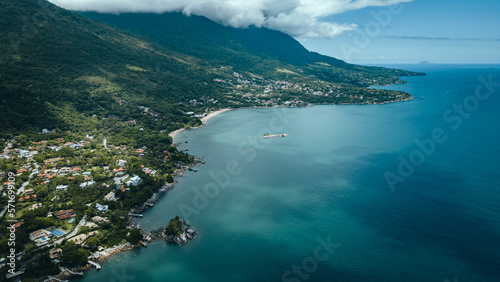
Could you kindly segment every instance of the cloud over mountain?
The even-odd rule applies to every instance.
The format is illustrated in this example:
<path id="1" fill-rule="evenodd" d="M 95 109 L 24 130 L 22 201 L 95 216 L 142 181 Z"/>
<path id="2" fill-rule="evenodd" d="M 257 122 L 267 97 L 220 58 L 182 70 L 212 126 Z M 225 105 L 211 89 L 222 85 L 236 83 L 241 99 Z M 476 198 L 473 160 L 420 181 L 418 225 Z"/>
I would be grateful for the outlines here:
<path id="1" fill-rule="evenodd" d="M 222 24 L 239 28 L 243 28 L 253 25 L 259 27 L 264 27 L 281 31 L 298 38 L 332 38 L 346 31 L 357 29 L 355 24 L 320 21 L 321 18 L 351 10 L 373 7 L 387 6 L 411 1 L 413 0 L 49 0 L 50 2 L 70 10 L 83 11 L 93 11 L 111 13 L 138 12 L 151 12 L 160 13 L 172 11 L 181 11 L 186 14 L 194 14 L 203 16 Z"/>

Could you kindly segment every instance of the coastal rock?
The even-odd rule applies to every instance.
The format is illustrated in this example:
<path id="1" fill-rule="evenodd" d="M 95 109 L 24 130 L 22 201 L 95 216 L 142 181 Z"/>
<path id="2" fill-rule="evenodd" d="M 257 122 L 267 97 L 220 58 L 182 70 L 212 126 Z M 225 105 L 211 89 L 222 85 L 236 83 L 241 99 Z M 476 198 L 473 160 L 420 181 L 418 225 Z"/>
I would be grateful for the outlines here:
<path id="1" fill-rule="evenodd" d="M 164 237 L 167 242 L 176 244 L 181 245 L 185 245 L 188 241 L 193 239 L 196 235 L 196 231 L 190 227 L 188 223 L 181 219 L 177 216 L 171 220 L 169 224 L 165 229 L 164 233 Z"/>

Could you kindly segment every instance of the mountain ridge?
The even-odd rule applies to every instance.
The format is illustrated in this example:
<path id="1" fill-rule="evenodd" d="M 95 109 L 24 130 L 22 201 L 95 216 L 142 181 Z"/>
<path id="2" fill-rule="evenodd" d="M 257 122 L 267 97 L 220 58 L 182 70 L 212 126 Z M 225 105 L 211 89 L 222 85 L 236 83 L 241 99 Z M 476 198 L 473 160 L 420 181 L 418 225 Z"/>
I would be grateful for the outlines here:
<path id="1" fill-rule="evenodd" d="M 394 76 L 416 75 L 418 73 L 378 67 L 370 67 L 350 64 L 338 59 L 307 50 L 303 45 L 292 37 L 282 32 L 253 26 L 244 29 L 231 27 L 226 27 L 212 21 L 206 17 L 194 15 L 185 15 L 180 12 L 169 12 L 160 14 L 146 13 L 134 13 L 106 14 L 94 12 L 79 12 L 84 16 L 145 37 L 159 44 L 168 49 L 198 57 L 205 60 L 223 65 L 228 64 L 249 71 L 263 71 L 268 75 L 272 75 L 273 69 L 265 66 L 267 60 L 274 60 L 303 69 L 306 74 L 315 74 L 322 73 L 322 70 L 312 66 L 318 63 L 323 63 L 335 68 L 375 75 Z M 328 81 L 339 82 L 326 73 L 319 77 Z M 250 56 L 258 59 L 248 62 Z"/>
<path id="2" fill-rule="evenodd" d="M 150 126 L 171 130 L 182 126 L 199 124 L 199 120 L 185 115 L 185 111 L 201 114 L 205 111 L 228 107 L 273 106 L 289 104 L 296 105 L 314 103 L 368 103 L 405 100 L 410 96 L 404 93 L 367 89 L 369 85 L 399 83 L 398 75 L 414 75 L 418 73 L 382 68 L 357 66 L 309 51 L 293 38 L 281 32 L 260 28 L 237 29 L 225 27 L 200 16 L 186 16 L 178 13 L 156 14 L 126 14 L 124 22 L 122 17 L 90 13 L 77 13 L 60 8 L 45 0 L 2 0 L 0 11 L 0 105 L 1 131 L 39 130 L 48 127 L 64 130 L 88 130 L 101 122 L 90 117 L 106 118 L 111 115 L 130 120 L 139 117 L 138 105 L 149 107 L 169 121 Z M 96 20 L 99 16 L 115 22 L 115 27 Z M 282 81 L 286 86 L 275 86 Z"/>

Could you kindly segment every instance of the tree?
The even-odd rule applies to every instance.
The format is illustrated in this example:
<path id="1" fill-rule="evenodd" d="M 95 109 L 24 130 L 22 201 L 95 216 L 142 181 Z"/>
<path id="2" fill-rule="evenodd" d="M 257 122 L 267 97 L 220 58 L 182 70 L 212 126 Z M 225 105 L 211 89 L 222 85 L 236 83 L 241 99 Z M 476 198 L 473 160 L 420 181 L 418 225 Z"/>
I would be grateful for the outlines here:
<path id="1" fill-rule="evenodd" d="M 173 183 L 174 181 L 174 177 L 170 174 L 168 174 L 166 178 L 167 183 Z"/>
<path id="2" fill-rule="evenodd" d="M 8 238 L 4 238 L 0 240 L 0 253 L 5 255 L 6 253 L 7 255 L 10 249 L 10 247 L 8 245 L 9 240 Z"/>
<path id="3" fill-rule="evenodd" d="M 101 243 L 99 238 L 95 236 L 93 236 L 86 240 L 86 245 L 88 245 L 91 250 L 94 251 L 97 249 L 100 244 Z"/>
<path id="4" fill-rule="evenodd" d="M 63 157 L 73 157 L 74 155 L 74 150 L 68 147 L 64 147 L 62 148 L 58 151 L 58 154 Z"/>
<path id="5" fill-rule="evenodd" d="M 27 264 L 26 273 L 27 273 L 32 277 L 45 277 L 49 275 L 54 275 L 58 273 L 60 271 L 58 266 L 54 263 L 52 261 L 49 256 L 48 251 L 45 251 L 45 252 L 39 255 L 37 255 L 35 260 L 31 263 Z"/>
<path id="6" fill-rule="evenodd" d="M 63 264 L 68 267 L 73 267 L 84 264 L 87 260 L 87 258 L 90 253 L 90 252 L 76 246 L 74 242 L 68 241 L 60 248 L 64 251 L 63 252 L 61 259 Z"/>
<path id="7" fill-rule="evenodd" d="M 179 237 L 183 232 L 182 220 L 178 217 L 180 216 L 176 216 L 175 218 L 171 219 L 168 226 L 166 227 L 165 232 L 166 235 Z"/>
<path id="8" fill-rule="evenodd" d="M 132 229 L 130 232 L 129 237 L 128 235 L 127 241 L 133 245 L 135 245 L 139 243 L 143 238 L 143 236 L 140 230 L 136 229 Z"/>

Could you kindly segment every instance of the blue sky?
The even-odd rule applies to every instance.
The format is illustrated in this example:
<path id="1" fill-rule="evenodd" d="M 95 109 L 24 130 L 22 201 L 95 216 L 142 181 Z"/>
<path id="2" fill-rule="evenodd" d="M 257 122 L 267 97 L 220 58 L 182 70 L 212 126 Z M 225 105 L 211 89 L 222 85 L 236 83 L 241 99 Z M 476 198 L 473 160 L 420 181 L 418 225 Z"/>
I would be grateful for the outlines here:
<path id="1" fill-rule="evenodd" d="M 306 48 L 327 55 L 342 59 L 354 63 L 416 63 L 422 61 L 428 61 L 434 63 L 500 63 L 500 0 L 467 1 L 463 0 L 446 1 L 417 0 L 412 2 L 400 4 L 396 10 L 394 6 L 384 7 L 369 7 L 358 10 L 353 10 L 323 18 L 321 20 L 358 24 L 358 31 L 348 31 L 332 39 L 299 39 Z M 373 14 L 391 14 L 390 20 L 377 21 Z"/>

